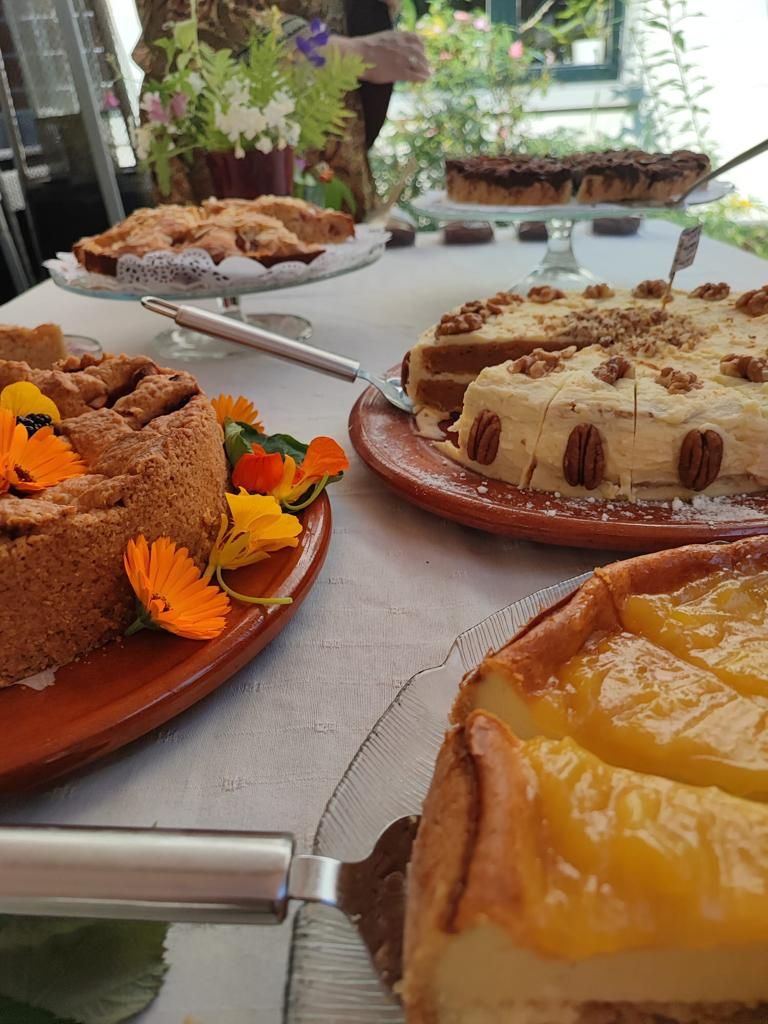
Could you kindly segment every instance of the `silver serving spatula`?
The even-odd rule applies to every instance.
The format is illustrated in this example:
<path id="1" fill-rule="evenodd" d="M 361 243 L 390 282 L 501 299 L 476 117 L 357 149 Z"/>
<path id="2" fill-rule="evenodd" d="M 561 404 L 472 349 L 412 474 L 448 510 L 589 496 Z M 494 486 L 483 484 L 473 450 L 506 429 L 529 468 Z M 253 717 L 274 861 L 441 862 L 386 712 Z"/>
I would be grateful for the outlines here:
<path id="1" fill-rule="evenodd" d="M 414 413 L 413 404 L 404 390 L 400 381 L 394 378 L 386 378 L 365 369 L 355 360 L 311 346 L 303 342 L 284 337 L 235 319 L 186 305 L 177 305 L 161 298 L 148 296 L 141 299 L 142 306 L 149 311 L 174 319 L 177 325 L 261 351 L 298 364 L 310 369 L 352 382 L 361 379 L 377 388 L 391 405 L 406 413 Z"/>
<path id="2" fill-rule="evenodd" d="M 698 179 L 681 195 L 674 199 L 665 204 L 670 207 L 678 207 L 683 205 L 687 197 L 710 181 L 750 160 L 768 150 L 768 138 L 731 159 L 725 163 L 703 175 Z"/>
<path id="3" fill-rule="evenodd" d="M 0 914 L 239 924 L 276 924 L 284 920 L 291 899 L 330 905 L 344 912 L 356 927 L 384 986 L 389 992 L 401 976 L 405 874 L 419 818 L 411 816 L 398 819 L 382 833 L 368 858 L 348 864 L 325 856 L 296 854 L 294 839 L 290 834 L 120 828 L 25 826 L 0 828 Z"/>

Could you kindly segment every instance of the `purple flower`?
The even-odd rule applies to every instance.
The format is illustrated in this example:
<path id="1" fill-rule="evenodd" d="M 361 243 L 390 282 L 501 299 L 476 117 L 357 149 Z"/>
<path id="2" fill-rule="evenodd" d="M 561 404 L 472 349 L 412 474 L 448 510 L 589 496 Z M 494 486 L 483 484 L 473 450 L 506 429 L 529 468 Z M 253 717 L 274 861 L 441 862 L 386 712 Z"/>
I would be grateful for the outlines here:
<path id="1" fill-rule="evenodd" d="M 306 58 L 312 64 L 317 67 L 321 67 L 326 63 L 326 59 L 318 53 L 310 38 L 298 36 L 295 41 L 296 47 Z"/>
<path id="2" fill-rule="evenodd" d="M 183 91 L 177 91 L 171 100 L 169 106 L 169 110 L 172 117 L 176 119 L 180 119 L 186 114 L 188 103 L 188 97 Z"/>
<path id="3" fill-rule="evenodd" d="M 300 35 L 296 37 L 295 42 L 297 48 L 315 67 L 321 67 L 326 63 L 326 59 L 318 51 L 328 43 L 330 37 L 327 27 L 324 22 L 317 18 L 313 18 L 309 25 L 309 35 Z"/>

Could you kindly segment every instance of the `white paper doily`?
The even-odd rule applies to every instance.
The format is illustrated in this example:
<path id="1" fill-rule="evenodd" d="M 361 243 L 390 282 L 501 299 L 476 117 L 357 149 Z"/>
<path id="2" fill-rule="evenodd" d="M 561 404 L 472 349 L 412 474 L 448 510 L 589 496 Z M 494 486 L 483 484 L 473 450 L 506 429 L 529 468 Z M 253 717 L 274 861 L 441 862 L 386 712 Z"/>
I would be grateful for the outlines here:
<path id="1" fill-rule="evenodd" d="M 166 251 L 153 252 L 143 257 L 128 255 L 119 257 L 116 277 L 86 271 L 71 253 L 57 253 L 57 258 L 45 261 L 44 265 L 57 285 L 65 289 L 100 297 L 118 299 L 133 299 L 149 293 L 167 298 L 184 297 L 217 297 L 275 290 L 325 279 L 367 266 L 383 254 L 389 234 L 385 231 L 358 224 L 355 238 L 339 244 L 329 244 L 323 253 L 309 264 L 288 260 L 269 269 L 246 257 L 230 257 L 216 265 L 206 251 L 194 248 L 179 254 Z"/>

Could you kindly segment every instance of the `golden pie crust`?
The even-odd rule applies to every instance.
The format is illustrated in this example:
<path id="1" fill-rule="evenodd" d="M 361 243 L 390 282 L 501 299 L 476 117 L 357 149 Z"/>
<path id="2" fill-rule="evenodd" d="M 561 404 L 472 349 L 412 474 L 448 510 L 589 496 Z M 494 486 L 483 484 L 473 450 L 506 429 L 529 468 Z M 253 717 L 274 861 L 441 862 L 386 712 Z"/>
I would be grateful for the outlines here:
<path id="1" fill-rule="evenodd" d="M 22 361 L 34 368 L 49 368 L 57 361 L 65 358 L 66 352 L 62 331 L 59 325 L 51 323 L 43 323 L 33 328 L 11 325 L 0 325 L 0 360 Z"/>
<path id="2" fill-rule="evenodd" d="M 120 634 L 135 617 L 134 598 L 122 565 L 126 542 L 142 532 L 150 541 L 165 535 L 188 549 L 197 566 L 204 567 L 221 520 L 227 476 L 221 433 L 212 406 L 191 374 L 159 367 L 147 356 L 121 356 L 100 360 L 71 358 L 48 370 L 33 369 L 23 362 L 0 362 L 0 388 L 15 381 L 31 381 L 56 403 L 63 418 L 57 428 L 87 464 L 88 474 L 67 480 L 32 497 L 0 496 L 0 686 L 8 685 L 48 668 L 63 665 Z"/>
<path id="3" fill-rule="evenodd" d="M 302 200 L 289 197 L 263 196 L 255 200 L 228 200 L 208 199 L 200 207 L 171 205 L 136 210 L 123 221 L 98 235 L 81 238 L 72 248 L 77 260 L 87 271 L 116 276 L 118 259 L 124 255 L 144 256 L 154 251 L 170 251 L 176 253 L 199 248 L 205 250 L 216 264 L 231 256 L 247 257 L 267 267 L 290 260 L 309 263 L 322 254 L 325 245 L 339 243 L 355 235 L 352 217 L 338 211 L 324 210 Z"/>

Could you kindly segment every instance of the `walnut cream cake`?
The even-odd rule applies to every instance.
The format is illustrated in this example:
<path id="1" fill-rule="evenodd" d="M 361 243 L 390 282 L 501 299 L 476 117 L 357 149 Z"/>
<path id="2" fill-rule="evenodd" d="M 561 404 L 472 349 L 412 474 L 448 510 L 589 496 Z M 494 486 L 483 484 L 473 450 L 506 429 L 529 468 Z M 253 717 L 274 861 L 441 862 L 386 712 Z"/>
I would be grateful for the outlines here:
<path id="1" fill-rule="evenodd" d="M 119 256 L 131 254 L 140 257 L 156 251 L 184 252 L 190 249 L 205 249 L 216 264 L 231 256 L 247 257 L 267 267 L 290 260 L 309 263 L 323 253 L 325 245 L 339 243 L 354 236 L 354 224 L 351 217 L 341 212 L 322 209 L 300 199 L 268 195 L 252 200 L 210 198 L 200 206 L 164 205 L 136 210 L 123 221 L 98 235 L 81 238 L 72 248 L 78 261 L 87 271 L 116 276 Z"/>
<path id="2" fill-rule="evenodd" d="M 586 204 L 628 201 L 665 202 L 683 193 L 710 170 L 710 161 L 702 154 L 681 150 L 670 154 L 650 153 L 639 150 L 616 150 L 590 153 L 575 153 L 561 158 L 549 156 L 540 157 L 523 154 L 450 158 L 445 161 L 447 197 L 457 203 L 496 205 L 559 205 L 573 200 Z"/>
<path id="3" fill-rule="evenodd" d="M 567 735 L 609 763 L 700 785 L 716 785 L 737 795 L 768 801 L 768 537 L 756 537 L 730 544 L 691 546 L 635 558 L 596 569 L 594 575 L 570 597 L 538 617 L 501 649 L 488 655 L 463 681 L 452 712 L 452 721 L 462 723 L 475 708 L 500 716 L 523 740 L 538 735 L 559 739 Z"/>
<path id="4" fill-rule="evenodd" d="M 408 1024 L 763 1024 L 768 1018 L 768 807 L 712 788 L 697 787 L 608 765 L 569 738 L 520 740 L 495 716 L 477 711 L 445 738 L 426 799 L 408 873 L 402 994 Z"/>
<path id="5" fill-rule="evenodd" d="M 0 325 L 0 360 L 24 361 L 32 368 L 48 368 L 66 356 L 64 338 L 60 327 L 52 323 L 44 323 L 33 328 L 11 325 Z"/>
<path id="6" fill-rule="evenodd" d="M 644 281 L 631 291 L 614 291 L 605 285 L 589 286 L 583 294 L 563 292 L 548 286 L 532 288 L 526 298 L 508 293 L 463 304 L 422 335 L 403 361 L 403 379 L 418 411 L 432 420 L 459 417 L 452 428 L 457 442 L 442 442 L 441 452 L 484 475 L 516 485 L 576 497 L 651 499 L 749 493 L 768 488 L 768 286 L 734 295 L 725 282 L 703 284 L 687 294 L 675 290 L 664 304 L 665 281 Z"/>
<path id="7" fill-rule="evenodd" d="M 226 468 L 220 430 L 212 406 L 191 375 L 159 367 L 146 356 L 118 356 L 97 361 L 87 356 L 65 360 L 49 370 L 32 369 L 24 362 L 0 361 L 0 389 L 17 381 L 31 381 L 56 404 L 61 417 L 55 428 L 84 462 L 87 471 L 30 496 L 0 493 L 0 686 L 12 684 L 48 668 L 62 665 L 121 633 L 135 617 L 134 597 L 122 564 L 127 542 L 142 532 L 150 541 L 166 534 L 188 549 L 197 566 L 205 566 L 224 510 Z"/>

